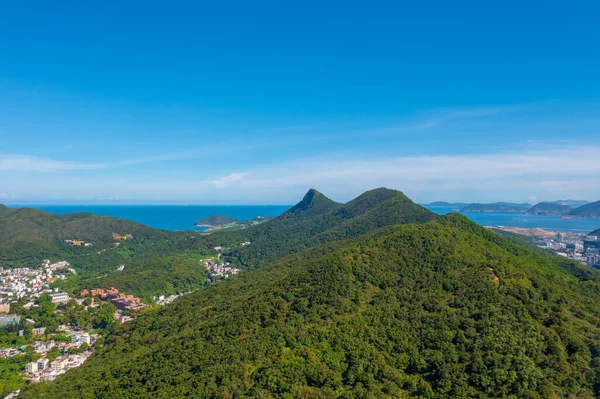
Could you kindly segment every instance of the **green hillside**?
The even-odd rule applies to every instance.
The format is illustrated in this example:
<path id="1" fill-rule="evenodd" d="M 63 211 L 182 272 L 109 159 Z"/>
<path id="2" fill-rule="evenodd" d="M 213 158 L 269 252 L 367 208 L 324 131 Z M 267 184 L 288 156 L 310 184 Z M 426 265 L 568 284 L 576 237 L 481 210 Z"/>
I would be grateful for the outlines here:
<path id="1" fill-rule="evenodd" d="M 600 218 L 600 200 L 595 202 L 590 203 L 581 206 L 575 209 L 568 214 L 572 217 L 585 218 Z"/>
<path id="2" fill-rule="evenodd" d="M 524 213 L 530 215 L 563 215 L 568 213 L 574 209 L 568 205 L 562 205 L 557 203 L 549 202 L 541 202 L 532 207 Z"/>
<path id="3" fill-rule="evenodd" d="M 55 383 L 42 383 L 27 387 L 21 398 L 182 398 L 186 397 L 227 398 L 387 398 L 420 397 L 534 398 L 551 397 L 591 398 L 599 394 L 600 318 L 600 273 L 526 245 L 514 243 L 457 215 L 449 215 L 426 223 L 389 226 L 357 238 L 331 243 L 289 256 L 257 270 L 247 272 L 189 295 L 169 306 L 122 326 L 106 340 L 107 345 L 81 367 L 59 377 Z"/>
<path id="4" fill-rule="evenodd" d="M 210 252 L 199 234 L 191 232 L 172 232 L 154 229 L 128 220 L 82 213 L 59 215 L 28 208 L 12 209 L 0 207 L 0 267 L 21 266 L 39 266 L 42 260 L 47 258 L 53 261 L 66 260 L 77 270 L 76 279 L 66 282 L 64 289 L 75 291 L 82 287 L 88 288 L 116 286 L 129 292 L 147 298 L 157 294 L 168 294 L 200 287 L 206 283 L 206 271 L 201 268 L 200 255 Z M 64 241 L 74 239 L 90 242 L 92 246 L 75 246 Z M 130 234 L 132 238 L 115 241 L 113 233 L 124 235 Z M 126 265 L 124 272 L 114 272 L 119 265 Z"/>
<path id="5" fill-rule="evenodd" d="M 73 245 L 65 244 L 65 240 L 71 240 L 76 239 L 91 242 L 94 247 L 102 247 L 113 243 L 113 233 L 124 234 L 132 234 L 139 241 L 154 238 L 164 238 L 168 233 L 152 229 L 128 220 L 82 213 L 63 215 L 54 214 L 35 209 L 27 208 L 10 209 L 5 207 L 0 213 L 0 261 L 5 262 L 17 261 L 30 258 L 57 255 L 68 250 Z M 94 248 L 89 247 L 80 251 L 93 252 Z"/>
<path id="6" fill-rule="evenodd" d="M 380 188 L 364 193 L 346 204 L 341 204 L 334 202 L 312 188 L 299 203 L 280 216 L 253 228 L 233 233 L 223 233 L 210 238 L 216 244 L 229 245 L 236 242 L 250 241 L 251 245 L 241 248 L 233 246 L 234 250 L 227 254 L 230 261 L 245 267 L 255 267 L 284 256 L 318 244 L 358 236 L 378 228 L 395 224 L 429 221 L 438 215 L 414 203 L 400 191 Z"/>

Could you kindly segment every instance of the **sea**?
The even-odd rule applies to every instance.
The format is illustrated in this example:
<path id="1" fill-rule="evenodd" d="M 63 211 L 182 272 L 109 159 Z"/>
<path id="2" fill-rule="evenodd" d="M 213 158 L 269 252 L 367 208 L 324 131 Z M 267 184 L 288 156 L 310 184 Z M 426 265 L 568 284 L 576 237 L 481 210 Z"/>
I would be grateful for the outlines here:
<path id="1" fill-rule="evenodd" d="M 490 213 L 492 212 L 462 212 L 461 214 L 473 221 L 483 226 L 494 226 L 492 227 L 506 226 L 524 228 L 539 228 L 551 231 L 577 233 L 588 233 L 600 228 L 600 219 L 564 219 L 559 216 L 547 215 L 526 215 L 522 213 L 506 212 Z M 452 207 L 426 207 L 432 211 L 439 214 L 445 214 L 455 212 Z"/>
<path id="2" fill-rule="evenodd" d="M 206 229 L 193 226 L 197 220 L 208 217 L 214 214 L 233 217 L 240 220 L 249 220 L 259 216 L 265 217 L 270 216 L 278 216 L 291 207 L 287 205 L 37 205 L 20 206 L 40 209 L 49 212 L 59 214 L 67 214 L 79 212 L 83 212 L 132 220 L 153 228 L 168 230 L 192 230 L 201 231 Z"/>
<path id="3" fill-rule="evenodd" d="M 247 220 L 260 216 L 277 216 L 289 209 L 292 205 L 22 205 L 58 214 L 66 214 L 78 212 L 88 212 L 94 214 L 129 219 L 154 228 L 169 230 L 195 230 L 200 231 L 204 228 L 197 228 L 193 225 L 197 220 L 215 214 L 233 217 L 242 220 Z M 498 213 L 466 212 L 462 214 L 471 220 L 483 226 L 506 226 L 526 228 L 540 228 L 545 230 L 576 233 L 588 233 L 600 228 L 600 219 L 563 219 L 557 216 L 526 215 L 519 213 Z M 439 214 L 446 214 L 454 211 L 452 207 L 427 207 L 432 211 Z"/>

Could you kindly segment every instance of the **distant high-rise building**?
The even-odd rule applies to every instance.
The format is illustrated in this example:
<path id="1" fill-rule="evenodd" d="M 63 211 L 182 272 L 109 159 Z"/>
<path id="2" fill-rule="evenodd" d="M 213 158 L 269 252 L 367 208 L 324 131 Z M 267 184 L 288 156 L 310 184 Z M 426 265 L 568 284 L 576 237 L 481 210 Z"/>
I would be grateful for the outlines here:
<path id="1" fill-rule="evenodd" d="M 593 248 L 598 249 L 600 248 L 600 241 L 599 241 L 597 236 L 586 236 L 583 242 L 584 247 L 584 251 L 586 251 Z"/>

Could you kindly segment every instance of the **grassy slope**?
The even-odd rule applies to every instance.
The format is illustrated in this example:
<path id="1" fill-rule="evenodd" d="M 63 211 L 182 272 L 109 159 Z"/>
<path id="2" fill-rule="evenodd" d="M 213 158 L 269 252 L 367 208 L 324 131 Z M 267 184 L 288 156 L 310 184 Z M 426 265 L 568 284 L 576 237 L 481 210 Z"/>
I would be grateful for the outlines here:
<path id="1" fill-rule="evenodd" d="M 598 385 L 598 357 L 600 353 L 599 273 L 499 236 L 454 214 L 427 223 L 387 227 L 357 239 L 329 244 L 285 258 L 256 271 L 246 273 L 183 298 L 170 307 L 125 326 L 108 339 L 108 346 L 80 368 L 58 379 L 56 384 L 40 384 L 25 392 L 23 398 L 167 398 L 200 397 L 322 398 L 461 397 L 565 397 L 592 398 Z"/>

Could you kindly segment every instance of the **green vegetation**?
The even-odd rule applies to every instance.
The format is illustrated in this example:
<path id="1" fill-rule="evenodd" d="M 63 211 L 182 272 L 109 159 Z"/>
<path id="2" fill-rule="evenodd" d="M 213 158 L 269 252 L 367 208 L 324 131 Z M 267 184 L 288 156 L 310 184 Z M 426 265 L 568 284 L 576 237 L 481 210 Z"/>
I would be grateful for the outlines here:
<path id="1" fill-rule="evenodd" d="M 246 271 L 180 298 L 171 305 L 143 312 L 135 321 L 118 326 L 107 321 L 111 309 L 101 307 L 85 316 L 82 306 L 70 303 L 61 311 L 60 319 L 105 331 L 104 345 L 81 367 L 70 371 L 53 382 L 25 386 L 22 398 L 173 398 L 196 397 L 233 398 L 382 398 L 427 397 L 591 398 L 600 396 L 600 272 L 538 249 L 518 235 L 488 231 L 458 214 L 439 216 L 417 205 L 399 191 L 376 188 L 345 204 L 336 203 L 315 190 L 310 190 L 301 202 L 279 217 L 246 229 L 205 235 L 122 229 L 114 231 L 135 236 L 114 248 L 111 235 L 105 251 L 48 245 L 49 250 L 59 248 L 81 272 L 62 283 L 66 290 L 114 286 L 143 297 L 192 290 L 207 284 L 207 271 L 200 266 L 203 259 L 217 255 L 212 247 L 223 246 L 223 257 Z M 40 299 L 38 308 L 18 313 L 49 324 L 46 298 Z M 4 340 L 19 342 L 8 329 Z M 12 210 L 0 210 L 0 225 L 4 214 Z M 120 264 L 126 265 L 123 271 L 113 270 Z"/>
<path id="2" fill-rule="evenodd" d="M 201 287 L 206 283 L 206 274 L 199 262 L 199 258 L 213 253 L 199 233 L 188 231 L 173 232 L 153 229 L 131 221 L 82 213 L 67 215 L 57 215 L 29 208 L 13 209 L 2 207 L 0 211 L 0 265 L 4 267 L 19 266 L 37 267 L 46 258 L 56 261 L 67 260 L 78 273 L 64 282 L 57 282 L 56 286 L 73 293 L 82 288 L 108 288 L 112 286 L 147 299 L 155 295 L 167 295 Z M 75 246 L 64 241 L 75 239 L 91 242 L 92 246 Z M 116 241 L 112 234 L 131 234 L 133 238 Z M 125 265 L 124 272 L 115 271 L 120 265 Z"/>
<path id="3" fill-rule="evenodd" d="M 11 358 L 0 358 L 0 395 L 3 397 L 18 389 L 22 389 L 26 383 L 19 374 L 28 362 L 32 361 L 32 354 L 27 354 L 25 355 L 18 356 Z"/>
<path id="4" fill-rule="evenodd" d="M 568 213 L 574 209 L 570 205 L 562 205 L 557 203 L 551 202 L 540 202 L 525 212 L 525 214 L 532 215 L 563 215 Z"/>
<path id="5" fill-rule="evenodd" d="M 596 201 L 579 207 L 570 212 L 568 215 L 572 217 L 583 218 L 600 218 L 600 201 Z"/>
<path id="6" fill-rule="evenodd" d="M 277 218 L 253 228 L 231 233 L 216 234 L 208 237 L 214 244 L 231 246 L 234 250 L 226 254 L 229 261 L 241 267 L 254 268 L 281 257 L 319 244 L 358 236 L 381 227 L 397 224 L 427 221 L 437 217 L 434 213 L 414 203 L 399 191 L 381 188 L 369 191 L 345 204 L 337 204 L 315 190 L 310 190 L 301 202 Z M 234 244 L 250 240 L 250 245 L 243 247 Z"/>
<path id="7" fill-rule="evenodd" d="M 117 287 L 122 291 L 128 293 L 134 293 L 149 302 L 153 296 L 175 294 L 197 289 L 207 284 L 209 273 L 202 265 L 203 256 L 186 251 L 185 253 L 164 255 L 134 260 L 127 265 L 123 271 L 109 273 L 98 278 L 91 278 L 77 282 L 77 287 L 92 288 L 100 287 L 102 288 Z"/>
<path id="8" fill-rule="evenodd" d="M 252 272 L 244 273 L 177 300 L 173 305 L 145 315 L 107 337 L 106 346 L 81 367 L 51 383 L 26 387 L 23 398 L 126 398 L 241 397 L 286 398 L 510 397 L 517 398 L 563 397 L 591 398 L 599 394 L 600 332 L 600 273 L 479 227 L 460 215 L 448 215 L 425 223 L 390 226 L 356 238 L 325 244 L 281 259 Z"/>

